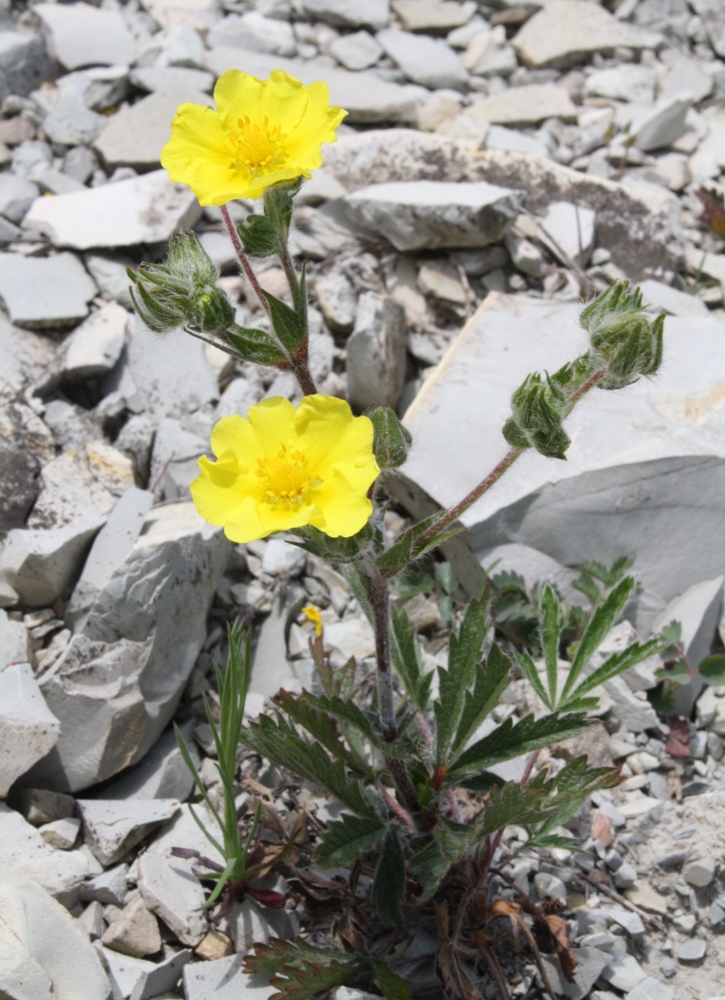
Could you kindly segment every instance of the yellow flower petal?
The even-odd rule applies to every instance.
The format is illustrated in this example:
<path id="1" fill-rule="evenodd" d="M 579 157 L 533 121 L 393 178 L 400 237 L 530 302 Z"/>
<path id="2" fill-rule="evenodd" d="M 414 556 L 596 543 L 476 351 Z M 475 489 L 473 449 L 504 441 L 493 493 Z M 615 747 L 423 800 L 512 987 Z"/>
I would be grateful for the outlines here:
<path id="1" fill-rule="evenodd" d="M 372 503 L 367 497 L 365 491 L 352 484 L 340 470 L 335 470 L 331 478 L 325 481 L 323 485 L 314 490 L 313 497 L 319 513 L 310 519 L 310 524 L 332 537 L 351 537 L 364 527 L 372 513 Z"/>
<path id="2" fill-rule="evenodd" d="M 321 143 L 332 143 L 337 141 L 335 130 L 346 116 L 347 112 L 336 106 L 329 106 L 329 87 L 322 81 L 311 84 L 308 88 L 308 99 L 307 106 L 300 122 L 290 134 L 284 145 L 286 155 L 307 171 L 318 169 L 322 161 Z M 319 136 L 318 142 L 314 143 L 310 142 L 310 136 Z"/>

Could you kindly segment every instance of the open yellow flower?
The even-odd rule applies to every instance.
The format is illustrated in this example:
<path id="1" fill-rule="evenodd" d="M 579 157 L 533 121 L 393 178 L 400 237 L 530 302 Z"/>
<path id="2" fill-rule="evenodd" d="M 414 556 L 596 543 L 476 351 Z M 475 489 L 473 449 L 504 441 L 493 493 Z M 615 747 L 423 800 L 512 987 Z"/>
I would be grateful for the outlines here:
<path id="1" fill-rule="evenodd" d="M 229 70 L 218 79 L 214 91 L 216 110 L 186 102 L 178 108 L 172 123 L 172 137 L 162 150 L 161 161 L 171 180 L 184 183 L 191 187 L 202 205 L 220 205 L 238 198 L 259 198 L 267 187 L 302 176 L 308 177 L 322 162 L 321 144 L 336 142 L 335 130 L 347 113 L 338 107 L 329 105 L 329 89 L 323 81 L 306 86 L 281 70 L 274 70 L 266 82 L 238 70 Z"/>
<path id="2" fill-rule="evenodd" d="M 201 475 L 191 483 L 192 498 L 201 516 L 211 524 L 223 526 L 228 539 L 242 543 L 308 524 L 333 537 L 350 537 L 363 528 L 373 510 L 366 493 L 380 471 L 373 453 L 373 424 L 367 416 L 354 417 L 346 401 L 320 394 L 305 396 L 297 409 L 285 398 L 273 397 L 251 407 L 246 418 L 234 415 L 221 419 L 212 430 L 211 447 L 218 460 L 214 463 L 205 456 L 199 460 Z"/>

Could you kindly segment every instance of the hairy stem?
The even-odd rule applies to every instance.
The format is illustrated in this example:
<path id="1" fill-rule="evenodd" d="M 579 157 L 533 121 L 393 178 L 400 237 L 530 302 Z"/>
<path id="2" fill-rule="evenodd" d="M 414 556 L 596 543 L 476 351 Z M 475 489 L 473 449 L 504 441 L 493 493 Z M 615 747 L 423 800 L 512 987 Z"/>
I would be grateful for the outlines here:
<path id="1" fill-rule="evenodd" d="M 232 243 L 241 268 L 249 281 L 265 311 L 269 314 L 269 305 L 265 293 L 263 291 L 247 257 L 233 221 L 226 205 L 221 205 L 220 210 L 224 224 Z"/>

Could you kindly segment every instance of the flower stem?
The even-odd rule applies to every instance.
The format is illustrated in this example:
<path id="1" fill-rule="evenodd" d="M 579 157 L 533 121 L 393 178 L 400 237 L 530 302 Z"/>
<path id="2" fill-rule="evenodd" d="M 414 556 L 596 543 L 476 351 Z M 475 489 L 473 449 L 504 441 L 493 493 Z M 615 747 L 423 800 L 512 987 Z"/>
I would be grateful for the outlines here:
<path id="1" fill-rule="evenodd" d="M 224 224 L 232 243 L 240 265 L 265 311 L 269 314 L 269 305 L 265 294 L 255 274 L 247 257 L 233 221 L 226 205 L 221 205 L 220 210 Z"/>

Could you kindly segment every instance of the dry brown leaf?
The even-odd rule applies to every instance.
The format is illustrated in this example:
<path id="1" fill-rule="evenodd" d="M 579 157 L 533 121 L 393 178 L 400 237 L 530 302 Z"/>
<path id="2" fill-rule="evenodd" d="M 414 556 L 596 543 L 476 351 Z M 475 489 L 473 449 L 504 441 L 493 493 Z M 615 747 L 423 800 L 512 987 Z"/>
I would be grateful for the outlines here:
<path id="1" fill-rule="evenodd" d="M 603 847 L 607 848 L 611 846 L 613 842 L 613 838 L 610 819 L 602 812 L 597 810 L 593 813 L 590 828 L 590 834 L 592 838 L 600 843 Z"/>

